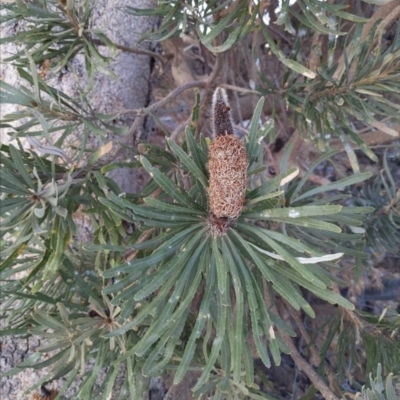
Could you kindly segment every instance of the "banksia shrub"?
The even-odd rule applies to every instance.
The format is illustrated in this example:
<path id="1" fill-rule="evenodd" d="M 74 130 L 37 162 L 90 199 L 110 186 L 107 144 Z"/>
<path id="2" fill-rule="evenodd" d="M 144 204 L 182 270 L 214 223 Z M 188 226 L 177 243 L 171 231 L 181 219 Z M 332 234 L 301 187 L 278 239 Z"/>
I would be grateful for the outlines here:
<path id="1" fill-rule="evenodd" d="M 259 143 L 273 128 L 273 122 L 258 128 L 264 99 L 257 104 L 245 144 L 241 143 L 232 133 L 227 102 L 223 91 L 218 89 L 213 103 L 216 140 L 209 145 L 203 136 L 196 143 L 194 136 L 195 119 L 199 112 L 199 95 L 193 113 L 193 121 L 186 130 L 186 141 L 180 146 L 169 138 L 166 149 L 145 143 L 141 143 L 139 162 L 152 178 L 142 191 L 133 195 L 122 193 L 97 170 L 88 181 L 92 186 L 100 185 L 93 200 L 93 212 L 113 216 L 105 226 L 111 240 L 105 243 L 103 237 L 85 249 L 96 261 L 97 271 L 78 267 L 78 258 L 72 247 L 63 256 L 59 268 L 61 272 L 59 285 L 72 291 L 66 303 L 56 302 L 48 294 L 46 310 L 38 310 L 26 315 L 5 310 L 20 330 L 21 317 L 29 322 L 29 331 L 43 337 L 43 344 L 32 358 L 24 362 L 24 368 L 52 365 L 52 372 L 45 378 L 48 383 L 65 375 L 68 383 L 79 373 L 86 378 L 76 397 L 82 399 L 93 398 L 95 380 L 100 366 L 111 366 L 100 390 L 106 399 L 110 394 L 122 363 L 126 376 L 122 390 L 128 390 L 132 398 L 140 398 L 145 377 L 159 376 L 167 369 L 175 369 L 174 384 L 181 382 L 190 368 L 199 368 L 202 372 L 193 390 L 196 397 L 212 393 L 230 393 L 228 398 L 235 398 L 239 389 L 256 396 L 261 394 L 254 385 L 255 375 L 252 359 L 255 351 L 266 367 L 271 367 L 271 357 L 276 365 L 280 365 L 282 352 L 289 352 L 283 337 L 296 334 L 271 304 L 284 300 L 294 308 L 314 317 L 314 311 L 304 295 L 303 289 L 324 300 L 352 310 L 353 305 L 333 290 L 332 281 L 340 282 L 332 272 L 335 261 L 346 255 L 356 255 L 349 244 L 361 240 L 361 235 L 341 232 L 347 223 L 362 225 L 364 214 L 371 211 L 371 207 L 344 207 L 333 203 L 338 197 L 328 191 L 368 179 L 370 174 L 359 174 L 319 188 L 307 187 L 307 176 L 296 180 L 298 169 L 291 169 L 268 181 L 263 176 L 264 166 Z M 24 291 L 18 279 L 9 279 L 6 287 L 11 294 L 14 287 Z M 136 227 L 130 236 L 120 228 L 128 223 Z M 95 369 L 85 370 L 87 360 L 95 360 Z M 215 192 L 218 184 L 224 195 Z M 47 352 L 56 350 L 49 360 Z M 317 162 L 310 168 L 309 173 L 317 166 Z"/>
<path id="2" fill-rule="evenodd" d="M 234 136 L 229 114 L 230 110 L 225 91 L 217 87 L 214 97 L 213 106 L 215 138 L 209 148 L 209 160 L 208 164 L 209 178 L 208 196 L 210 212 L 217 218 L 237 218 L 243 209 L 245 198 L 245 192 L 247 185 L 247 176 L 248 160 L 246 150 L 244 144 L 235 136 Z"/>
<path id="3" fill-rule="evenodd" d="M 140 146 L 140 162 L 152 178 L 147 187 L 134 197 L 109 191 L 98 200 L 117 216 L 136 225 L 138 242 L 123 246 L 109 246 L 110 251 L 135 251 L 135 257 L 126 259 L 103 271 L 103 277 L 111 283 L 102 291 L 121 312 L 120 327 L 103 336 L 111 338 L 119 338 L 133 331 L 142 330 L 135 345 L 128 349 L 122 359 L 131 355 L 143 360 L 143 375 L 148 376 L 160 375 L 168 366 L 176 370 L 174 384 L 181 382 L 190 366 L 197 365 L 202 372 L 194 389 L 195 396 L 209 392 L 234 392 L 238 386 L 244 385 L 249 393 L 259 393 L 252 388 L 255 373 L 250 366 L 252 354 L 249 343 L 253 343 L 259 357 L 268 368 L 271 364 L 270 355 L 279 366 L 282 352 L 288 351 L 281 334 L 295 335 L 276 310 L 267 307 L 267 302 L 282 298 L 297 310 L 301 309 L 313 318 L 315 314 L 301 291 L 301 287 L 329 302 L 351 309 L 353 305 L 332 290 L 332 281 L 337 280 L 330 271 L 335 261 L 347 254 L 353 254 L 352 249 L 343 245 L 339 253 L 334 251 L 339 245 L 359 240 L 361 236 L 341 232 L 350 211 L 354 224 L 370 211 L 370 207 L 354 207 L 350 210 L 330 203 L 329 191 L 368 178 L 370 174 L 364 174 L 313 190 L 306 186 L 307 177 L 296 180 L 298 170 L 292 169 L 267 182 L 263 175 L 263 162 L 259 142 L 274 128 L 271 122 L 260 128 L 259 121 L 264 99 L 260 100 L 255 110 L 246 144 L 242 144 L 233 134 L 226 97 L 221 89 L 216 90 L 213 106 L 216 139 L 209 145 L 201 134 L 198 144 L 194 139 L 195 120 L 186 130 L 186 141 L 180 146 L 168 138 L 166 150 L 146 143 Z M 314 196 L 314 192 L 327 194 L 323 200 Z M 192 117 L 198 116 L 199 97 Z M 220 372 L 209 382 L 212 370 Z M 104 246 L 94 246 L 92 250 L 99 250 Z M 321 244 L 317 248 L 310 239 Z M 218 184 L 223 194 L 217 194 Z M 148 196 L 157 192 L 157 198 Z M 281 225 L 284 233 L 277 230 Z"/>
<path id="4" fill-rule="evenodd" d="M 120 93 L 114 109 L 103 114 L 92 96 L 93 80 L 120 51 L 138 53 L 136 49 L 112 41 L 91 16 L 94 2 L 68 0 L 1 1 L 0 21 L 11 35 L 1 39 L 2 44 L 13 43 L 11 54 L 5 61 L 15 64 L 21 81 L 15 81 L 6 69 L 5 80 L 0 79 L 0 103 L 17 107 L 3 118 L 0 127 L 10 129 L 10 145 L 0 144 L 0 265 L 3 335 L 39 336 L 41 345 L 17 367 L 0 374 L 13 376 L 25 368 L 46 369 L 48 373 L 29 390 L 34 391 L 44 384 L 60 383 L 57 400 L 62 398 L 75 380 L 77 388 L 71 399 L 142 399 L 151 377 L 175 371 L 174 383 L 185 380 L 187 371 L 200 371 L 194 391 L 195 399 L 269 399 L 278 394 L 265 370 L 254 358 L 259 358 L 267 369 L 272 362 L 279 366 L 281 353 L 290 353 L 295 363 L 314 384 L 302 398 L 314 398 L 318 389 L 325 399 L 341 398 L 358 387 L 362 371 L 382 361 L 383 373 L 399 372 L 398 316 L 394 319 L 392 309 L 374 320 L 343 310 L 355 307 L 340 294 L 353 264 L 361 276 L 364 234 L 371 247 L 384 243 L 388 250 L 398 249 L 399 204 L 398 187 L 386 168 L 380 179 L 357 203 L 346 187 L 367 180 L 369 174 L 349 174 L 347 177 L 323 186 L 312 186 L 308 179 L 320 162 L 326 162 L 335 152 L 327 153 L 311 165 L 301 179 L 296 168 L 286 171 L 293 142 L 287 143 L 281 159 L 281 175 L 267 180 L 261 142 L 272 131 L 274 119 L 290 137 L 289 127 L 313 141 L 320 150 L 341 141 L 354 171 L 360 171 L 355 146 L 376 162 L 376 155 L 364 141 L 370 134 L 398 136 L 400 79 L 400 24 L 394 29 L 395 1 L 160 1 L 148 9 L 124 7 L 132 15 L 163 17 L 146 39 L 162 40 L 185 33 L 182 41 L 173 39 L 173 51 L 160 54 L 143 52 L 154 57 L 143 64 L 153 65 L 152 74 L 140 74 L 160 83 L 168 82 L 169 58 L 174 57 L 171 70 L 175 79 L 184 68 L 202 80 L 188 82 L 161 100 L 141 108 L 121 109 L 126 94 Z M 124 156 L 127 144 L 150 132 L 145 116 L 155 118 L 165 130 L 165 112 L 177 110 L 172 102 L 192 85 L 208 90 L 216 81 L 237 91 L 237 110 L 242 120 L 249 120 L 248 108 L 243 106 L 250 95 L 270 96 L 274 105 L 270 121 L 260 128 L 267 111 L 261 98 L 256 108 L 243 144 L 234 136 L 226 92 L 217 88 L 212 106 L 215 138 L 211 145 L 202 134 L 194 133 L 200 108 L 198 94 L 190 126 L 181 144 L 168 139 L 165 148 L 142 142 L 128 159 Z M 108 173 L 118 168 L 143 168 L 151 176 L 147 186 L 137 193 L 124 193 Z M 82 247 L 77 217 L 88 216 L 94 239 Z M 79 77 L 73 99 L 61 90 L 65 71 Z M 366 388 L 361 395 L 364 400 L 383 396 L 380 372 L 375 386 L 371 381 L 371 396 Z M 136 117 L 133 126 L 121 126 L 119 116 Z M 79 60 L 85 61 L 89 83 L 86 86 Z M 276 35 L 282 34 L 272 28 L 277 23 L 285 32 L 284 44 Z M 303 339 L 293 345 L 294 323 Z M 327 377 L 335 395 L 320 386 Z M 124 81 L 126 68 L 111 67 Z M 54 396 L 43 388 L 37 400 Z M 93 147 L 91 138 L 99 134 L 99 150 Z M 390 13 L 365 2 L 392 7 Z M 365 226 L 365 214 L 378 207 Z M 115 154 L 107 142 L 112 135 Z M 313 306 L 318 304 L 319 314 L 315 317 Z M 385 395 L 394 391 L 388 383 Z M 360 9 L 362 16 L 349 13 Z M 5 81 L 10 76 L 16 86 Z"/>

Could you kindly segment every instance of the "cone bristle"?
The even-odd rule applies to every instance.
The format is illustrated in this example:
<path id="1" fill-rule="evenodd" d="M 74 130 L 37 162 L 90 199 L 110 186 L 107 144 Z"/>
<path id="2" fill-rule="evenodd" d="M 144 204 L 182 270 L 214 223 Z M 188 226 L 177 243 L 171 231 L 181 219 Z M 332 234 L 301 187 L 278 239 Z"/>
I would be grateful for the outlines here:
<path id="1" fill-rule="evenodd" d="M 209 160 L 208 167 L 210 176 L 208 192 L 209 206 L 211 212 L 218 218 L 237 218 L 241 212 L 243 208 L 245 197 L 245 192 L 247 185 L 247 174 L 248 160 L 245 147 L 236 136 L 230 135 L 218 136 L 209 147 Z"/>
<path id="2" fill-rule="evenodd" d="M 230 108 L 227 95 L 225 90 L 221 88 L 217 88 L 214 93 L 213 98 L 213 102 L 212 106 L 213 112 L 214 137 L 217 137 L 223 135 L 233 135 L 233 128 L 230 113 Z"/>

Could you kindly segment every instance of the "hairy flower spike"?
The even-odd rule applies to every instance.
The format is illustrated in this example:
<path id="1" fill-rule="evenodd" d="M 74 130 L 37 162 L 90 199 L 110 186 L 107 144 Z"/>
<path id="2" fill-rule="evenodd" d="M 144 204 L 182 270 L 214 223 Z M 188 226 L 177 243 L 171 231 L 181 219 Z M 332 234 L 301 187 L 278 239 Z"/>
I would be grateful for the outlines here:
<path id="1" fill-rule="evenodd" d="M 52 400 L 56 398 L 59 392 L 57 390 L 53 389 L 49 390 L 47 389 L 43 386 L 41 386 L 41 393 L 35 393 L 32 398 L 32 400 Z"/>
<path id="2" fill-rule="evenodd" d="M 221 88 L 217 88 L 214 93 L 212 107 L 213 112 L 214 134 L 214 138 L 223 135 L 233 135 L 233 130 L 231 118 L 230 113 L 230 108 L 227 95 L 225 90 Z"/>
<path id="3" fill-rule="evenodd" d="M 229 105 L 225 91 L 218 87 L 214 95 L 213 103 L 215 138 L 209 148 L 209 158 L 208 167 L 210 177 L 208 191 L 209 208 L 212 216 L 218 218 L 234 219 L 239 216 L 243 208 L 245 197 L 245 192 L 247 185 L 247 177 L 248 159 L 244 144 L 233 134 L 232 125 L 229 113 Z M 210 221 L 213 226 L 216 220 L 212 218 Z M 222 221 L 218 220 L 219 227 Z M 225 233 L 223 228 L 220 234 Z"/>

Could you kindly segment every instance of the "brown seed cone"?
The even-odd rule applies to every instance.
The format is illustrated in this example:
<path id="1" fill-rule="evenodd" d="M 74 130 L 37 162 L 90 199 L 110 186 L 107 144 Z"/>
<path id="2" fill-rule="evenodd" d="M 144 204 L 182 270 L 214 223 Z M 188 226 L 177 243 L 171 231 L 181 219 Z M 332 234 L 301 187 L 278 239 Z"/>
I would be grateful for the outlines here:
<path id="1" fill-rule="evenodd" d="M 247 177 L 248 159 L 244 144 L 235 135 L 222 135 L 216 137 L 209 148 L 209 157 L 208 168 L 210 177 L 208 190 L 209 210 L 218 218 L 237 218 L 240 214 L 243 208 L 245 197 L 245 192 L 247 185 Z"/>

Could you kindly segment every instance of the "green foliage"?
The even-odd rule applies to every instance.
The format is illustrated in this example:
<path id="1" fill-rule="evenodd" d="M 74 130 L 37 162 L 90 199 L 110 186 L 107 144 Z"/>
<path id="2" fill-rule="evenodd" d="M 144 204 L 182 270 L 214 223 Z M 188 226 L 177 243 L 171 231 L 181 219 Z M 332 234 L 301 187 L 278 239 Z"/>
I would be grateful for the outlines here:
<path id="1" fill-rule="evenodd" d="M 17 1 L 11 4 L 2 4 L 0 10 L 4 8 L 8 12 L 1 17 L 0 23 L 6 22 L 11 23 L 26 22 L 26 29 L 20 31 L 13 36 L 2 38 L 0 44 L 12 42 L 17 44 L 24 43 L 24 48 L 5 60 L 7 62 L 14 62 L 18 65 L 23 66 L 33 63 L 38 64 L 51 59 L 53 72 L 58 72 L 64 67 L 79 53 L 85 54 L 86 65 L 89 77 L 93 77 L 94 70 L 99 68 L 102 72 L 110 74 L 106 67 L 109 60 L 97 51 L 94 40 L 109 47 L 115 54 L 116 48 L 110 39 L 101 31 L 90 29 L 89 19 L 92 11 L 92 3 L 88 0 L 77 3 L 69 0 L 34 0 L 29 2 Z"/>
<path id="2" fill-rule="evenodd" d="M 1 128 L 11 128 L 14 132 L 12 138 L 31 136 L 39 136 L 47 138 L 51 142 L 51 135 L 61 134 L 55 143 L 55 147 L 61 147 L 68 136 L 78 129 L 83 128 L 82 134 L 85 139 L 90 132 L 104 137 L 109 131 L 120 134 L 128 132 L 126 127 L 118 128 L 108 122 L 115 117 L 93 112 L 84 94 L 80 97 L 80 101 L 76 101 L 64 93 L 49 86 L 37 75 L 36 67 L 32 65 L 28 69 L 18 68 L 17 70 L 21 78 L 32 90 L 24 86 L 16 88 L 0 80 L 0 87 L 1 93 L 0 104 L 17 104 L 23 106 L 23 110 L 5 115 L 0 125 Z M 60 156 L 67 162 L 79 160 L 82 155 L 86 150 L 83 144 L 79 151 L 75 152 L 75 157 L 71 160 L 63 151 L 49 147 L 43 148 L 32 138 L 29 143 L 40 152 Z M 92 164 L 98 160 L 94 159 Z M 86 138 L 82 143 L 86 142 Z"/>
<path id="3" fill-rule="evenodd" d="M 58 395 L 62 396 L 73 380 L 81 378 L 82 382 L 74 398 L 87 399 L 97 394 L 101 394 L 103 400 L 108 399 L 113 390 L 118 374 L 125 374 L 124 384 L 120 391 L 124 398 L 136 399 L 146 390 L 141 372 L 142 366 L 131 357 L 122 368 L 118 356 L 139 341 L 140 330 L 113 338 L 104 337 L 119 327 L 118 320 L 121 309 L 112 305 L 108 297 L 100 294 L 102 287 L 102 279 L 92 270 L 85 270 L 83 265 L 74 262 L 76 258 L 64 257 L 59 268 L 59 278 L 55 284 L 47 281 L 39 292 L 32 294 L 28 287 L 14 280 L 12 290 L 7 290 L 11 283 L 5 285 L 6 290 L 2 291 L 9 322 L 16 327 L 3 331 L 2 335 L 28 334 L 40 337 L 42 342 L 41 346 L 21 364 L 5 374 L 12 377 L 26 367 L 38 370 L 51 365 L 51 371 L 29 389 L 37 389 L 42 385 L 65 376 L 66 380 Z M 94 386 L 101 370 L 103 370 L 102 382 L 95 391 Z M 17 307 L 11 306 L 17 297 L 20 303 Z M 111 367 L 104 372 L 104 365 Z M 89 362 L 93 368 L 86 369 Z M 34 306 L 39 304 L 41 306 L 34 310 Z M 48 352 L 52 352 L 52 357 L 48 357 Z"/>
<path id="4" fill-rule="evenodd" d="M 268 21 L 264 17 L 262 8 L 255 4 L 249 5 L 245 2 L 237 1 L 237 2 L 212 0 L 207 2 L 195 1 L 158 1 L 157 9 L 139 9 L 127 6 L 127 12 L 137 16 L 164 15 L 163 22 L 158 31 L 147 35 L 150 39 L 163 41 L 168 38 L 182 34 L 188 34 L 195 31 L 204 45 L 215 53 L 228 50 L 242 40 L 246 34 L 264 27 L 268 27 Z M 336 30 L 339 18 L 356 22 L 366 22 L 367 19 L 353 15 L 342 10 L 347 9 L 347 5 L 329 4 L 312 0 L 297 1 L 305 15 L 298 14 L 290 5 L 289 0 L 283 0 L 276 24 L 285 26 L 286 30 L 292 34 L 296 33 L 289 16 L 292 15 L 306 26 L 322 34 L 340 35 L 345 33 Z M 227 32 L 227 37 L 222 45 L 216 46 L 212 42 L 222 32 Z"/>
<path id="5" fill-rule="evenodd" d="M 331 272 L 335 266 L 333 262 L 345 254 L 354 255 L 354 251 L 343 244 L 361 239 L 360 235 L 342 233 L 341 226 L 362 224 L 364 213 L 371 211 L 368 207 L 352 208 L 351 212 L 345 207 L 330 204 L 329 192 L 333 187 L 307 188 L 306 178 L 295 180 L 298 171 L 292 170 L 264 183 L 259 172 L 252 174 L 244 211 L 239 219 L 229 227 L 226 235 L 215 237 L 210 232 L 206 193 L 207 179 L 204 162 L 207 152 L 204 139 L 198 144 L 194 141 L 192 129 L 187 127 L 185 144 L 181 147 L 168 140 L 169 151 L 143 143 L 140 161 L 152 178 L 144 192 L 145 196 L 137 195 L 135 200 L 108 189 L 106 182 L 98 172 L 87 175 L 84 187 L 95 195 L 91 212 L 100 215 L 104 223 L 104 231 L 100 226 L 96 235 L 101 240 L 87 249 L 98 252 L 96 263 L 102 277 L 92 289 L 80 277 L 87 273 L 71 264 L 69 253 L 74 254 L 67 235 L 60 230 L 56 236 L 63 244 L 59 253 L 49 248 L 50 255 L 59 254 L 59 272 L 63 282 L 56 297 L 64 301 L 51 301 L 44 273 L 42 291 L 30 296 L 31 288 L 11 279 L 9 292 L 9 308 L 18 297 L 27 297 L 27 313 L 36 300 L 46 303 L 46 312 L 35 312 L 24 322 L 10 309 L 14 332 L 26 332 L 26 324 L 38 326 L 27 331 L 47 339 L 49 343 L 41 350 L 58 349 L 57 355 L 45 364 L 53 364 L 53 373 L 37 384 L 68 374 L 69 378 L 81 371 L 86 378 L 79 395 L 82 399 L 91 391 L 98 369 L 104 363 L 115 365 L 140 362 L 144 376 L 159 375 L 166 368 L 177 368 L 175 383 L 183 379 L 189 365 L 202 365 L 198 358 L 207 360 L 194 393 L 212 390 L 231 393 L 238 391 L 256 399 L 259 391 L 245 385 L 255 379 L 246 366 L 247 339 L 254 343 L 259 355 L 266 366 L 270 366 L 270 356 L 279 366 L 282 352 L 288 351 L 278 332 L 295 333 L 273 309 L 276 293 L 296 309 L 302 309 L 313 318 L 314 313 L 301 291 L 301 287 L 327 301 L 351 309 L 353 305 L 331 290 L 332 281 L 339 281 Z M 256 170 L 264 161 L 257 153 L 257 141 L 269 132 L 273 126 L 257 128 L 257 112 L 246 146 L 252 161 L 248 170 Z M 26 186 L 37 187 L 28 173 L 21 173 L 14 168 L 8 175 L 19 178 L 21 193 L 12 193 L 2 186 L 9 202 L 30 201 Z M 123 232 L 118 232 L 122 220 L 134 223 L 139 234 L 147 239 L 137 243 L 123 237 Z M 94 310 L 104 319 L 110 318 L 112 322 L 99 324 L 70 309 L 72 303 Z M 82 369 L 87 357 L 93 358 L 85 343 L 97 349 L 94 372 L 88 375 Z M 70 293 L 71 272 L 75 269 L 73 280 L 87 294 L 84 303 Z M 337 184 L 342 186 L 367 179 L 370 174 L 359 174 Z M 41 196 L 38 201 L 48 216 L 54 205 Z M 138 250 L 136 259 L 129 261 L 120 256 L 131 249 Z M 28 261 L 17 259 L 13 252 L 7 266 Z M 31 201 L 29 217 L 44 218 L 35 214 L 36 204 Z M 219 371 L 211 386 L 207 386 L 212 369 Z M 157 198 L 147 197 L 158 187 L 163 190 Z M 115 378 L 117 370 L 111 369 L 106 382 Z M 63 216 L 57 216 L 54 223 L 62 227 Z M 56 336 L 45 333 L 51 328 L 59 332 Z M 16 149 L 9 147 L 17 164 Z M 25 154 L 26 164 L 34 159 Z M 49 261 L 39 261 L 49 269 Z M 8 269 L 9 280 L 13 273 Z M 208 333 L 202 338 L 204 328 Z"/>
<path id="6" fill-rule="evenodd" d="M 394 386 L 392 379 L 392 374 L 388 374 L 385 384 L 382 379 L 382 371 L 381 364 L 378 364 L 377 375 L 375 379 L 372 378 L 372 372 L 370 375 L 370 382 L 371 388 L 362 387 L 362 393 L 358 393 L 356 396 L 356 400 L 397 400 L 400 395 L 400 389 L 399 385 Z"/>
<path id="7" fill-rule="evenodd" d="M 22 50 L 6 61 L 14 63 L 23 82 L 19 89 L 0 81 L 1 103 L 18 105 L 21 109 L 5 116 L 0 126 L 11 130 L 12 144 L 1 146 L 0 182 L 1 254 L 0 274 L 5 328 L 0 335 L 35 335 L 44 340 L 38 351 L 6 375 L 15 375 L 22 369 L 51 367 L 51 372 L 33 385 L 32 389 L 62 377 L 67 378 L 59 399 L 73 380 L 83 379 L 75 398 L 108 398 L 116 389 L 117 376 L 125 375 L 119 398 L 141 398 L 150 377 L 175 370 L 174 383 L 182 382 L 190 369 L 201 373 L 193 392 L 197 398 L 211 395 L 215 399 L 272 399 L 258 385 L 252 358 L 259 357 L 266 368 L 279 364 L 289 349 L 283 337 L 297 334 L 277 306 L 284 304 L 314 319 L 316 301 L 338 306 L 328 323 L 330 329 L 320 353 L 324 359 L 332 343 L 338 343 L 337 374 L 341 380 L 364 362 L 358 350 L 361 342 L 368 361 L 361 374 L 369 374 L 379 362 L 378 377 L 360 396 L 370 399 L 392 399 L 391 375 L 383 388 L 380 371 L 399 373 L 398 321 L 353 313 L 354 305 L 340 295 L 338 288 L 347 284 L 337 276 L 339 258 L 358 266 L 367 256 L 362 249 L 382 246 L 389 251 L 399 247 L 399 192 L 385 156 L 383 170 L 371 185 L 369 173 L 358 173 L 359 166 L 350 142 L 357 144 L 373 161 L 377 158 L 357 134 L 366 125 L 394 135 L 391 125 L 399 116 L 400 24 L 390 47 L 382 45 L 382 33 L 374 27 L 366 39 L 361 41 L 363 18 L 345 12 L 346 5 L 310 0 L 299 0 L 297 10 L 284 0 L 276 22 L 292 34 L 314 32 L 327 36 L 330 57 L 343 45 L 343 62 L 322 64 L 314 72 L 302 57 L 300 34 L 289 56 L 277 46 L 260 8 L 242 1 L 204 2 L 161 1 L 155 10 L 139 10 L 128 6 L 127 11 L 135 16 L 164 15 L 162 25 L 150 38 L 160 40 L 186 33 L 195 33 L 207 50 L 218 55 L 241 43 L 250 33 L 261 34 L 265 45 L 285 67 L 278 87 L 269 80 L 260 66 L 261 55 L 254 49 L 255 70 L 260 77 L 254 91 L 260 95 L 246 138 L 249 183 L 242 215 L 235 221 L 216 221 L 208 210 L 208 139 L 196 132 L 200 116 L 200 94 L 181 144 L 168 138 L 165 148 L 140 142 L 135 162 L 114 163 L 101 158 L 104 148 L 89 152 L 85 145 L 88 134 L 128 133 L 128 127 L 117 128 L 109 122 L 116 116 L 94 113 L 86 96 L 91 86 L 75 100 L 44 82 L 37 72 L 38 64 L 50 59 L 52 72 L 59 72 L 76 54 L 84 54 L 90 79 L 97 68 L 105 73 L 108 60 L 99 53 L 96 46 L 117 47 L 103 33 L 90 29 L 91 2 L 34 1 L 3 5 L 2 23 L 26 21 L 24 30 L 0 42 L 22 44 Z M 267 181 L 261 143 L 275 132 L 274 118 L 261 125 L 265 95 L 280 95 L 294 115 L 296 128 L 315 142 L 321 150 L 327 150 L 330 135 L 340 137 L 356 173 L 320 187 L 308 184 L 318 165 L 337 154 L 328 150 L 300 177 L 298 168 L 286 168 L 293 144 L 289 144 L 282 158 L 281 174 Z M 106 174 L 118 167 L 143 168 L 151 178 L 139 193 L 124 194 Z M 89 217 L 93 230 L 93 241 L 82 246 L 76 239 L 75 221 L 79 212 Z M 343 20 L 357 23 L 347 46 L 342 30 Z M 80 129 L 83 139 L 76 149 L 67 144 L 69 136 Z M 350 186 L 364 182 L 357 198 L 351 195 Z M 223 224 L 221 235 L 215 235 L 215 224 Z M 32 147 L 28 150 L 22 146 L 24 139 Z M 101 386 L 94 385 L 101 371 Z"/>
<path id="8" fill-rule="evenodd" d="M 31 271 L 24 284 L 36 279 L 39 272 L 39 280 L 35 283 L 40 287 L 42 278 L 48 279 L 55 274 L 66 250 L 70 247 L 72 238 L 76 231 L 73 215 L 81 204 L 87 205 L 89 213 L 100 212 L 97 221 L 93 220 L 93 224 L 96 228 L 94 240 L 119 244 L 122 237 L 126 236 L 121 220 L 105 209 L 96 198 L 102 193 L 102 187 L 108 184 L 113 190 L 119 190 L 113 182 L 88 165 L 77 170 L 65 162 L 70 158 L 65 152 L 56 146 L 41 146 L 39 142 L 31 137 L 29 143 L 33 144 L 35 149 L 50 155 L 52 160 L 37 155 L 35 151 L 25 151 L 18 140 L 19 147 L 1 145 L 1 153 L 0 214 L 2 221 L 0 237 L 3 241 L 1 271 L 5 271 L 14 265 L 21 264 L 19 270 Z M 27 253 L 32 255 L 26 259 L 22 255 Z M 63 162 L 57 162 L 61 158 Z"/>
<path id="9" fill-rule="evenodd" d="M 367 36 L 363 37 L 363 24 L 367 19 L 345 12 L 346 4 L 334 4 L 313 0 L 296 1 L 297 9 L 284 0 L 274 24 L 283 25 L 289 33 L 297 36 L 290 58 L 276 45 L 263 8 L 254 5 L 250 7 L 244 2 L 197 2 L 160 2 L 156 10 L 141 10 L 128 7 L 128 11 L 136 16 L 153 15 L 164 15 L 163 22 L 158 32 L 149 35 L 150 39 L 162 40 L 182 34 L 195 33 L 200 41 L 214 54 L 228 50 L 244 40 L 245 35 L 262 33 L 266 46 L 287 68 L 279 88 L 272 84 L 262 69 L 262 55 L 258 48 L 253 55 L 257 72 L 262 83 L 255 88 L 262 95 L 280 94 L 294 113 L 295 125 L 303 135 L 313 140 L 321 151 L 329 150 L 329 141 L 333 135 L 341 139 L 355 173 L 361 171 L 351 143 L 356 144 L 372 161 L 377 161 L 376 155 L 363 141 L 358 132 L 364 128 L 370 126 L 392 136 L 398 136 L 398 131 L 392 127 L 399 119 L 400 24 L 389 47 L 382 44 L 383 32 L 376 23 Z M 310 70 L 301 53 L 302 39 L 309 31 L 328 35 L 328 59 L 315 70 Z M 351 37 L 338 29 L 346 20 L 358 23 Z M 333 62 L 339 48 L 343 48 L 343 53 L 338 62 Z M 316 46 L 313 52 L 320 55 L 322 50 Z M 293 17 L 297 20 L 297 30 L 293 26 Z M 224 43 L 216 44 L 216 37 Z M 299 74 L 303 75 L 305 79 L 299 79 Z"/>
<path id="10" fill-rule="evenodd" d="M 336 340 L 335 346 L 336 360 L 337 365 L 336 372 L 339 377 L 339 381 L 344 381 L 348 376 L 351 384 L 357 386 L 358 384 L 354 377 L 357 373 L 361 373 L 367 377 L 375 370 L 378 363 L 386 375 L 391 372 L 397 376 L 400 374 L 400 347 L 398 334 L 400 319 L 397 313 L 389 311 L 391 315 L 386 318 L 380 317 L 376 317 L 368 313 L 359 311 L 352 313 L 343 312 L 339 310 L 331 315 L 328 321 L 328 330 L 330 333 L 322 347 L 322 353 L 325 354 L 332 344 L 332 340 Z M 366 354 L 366 365 L 360 368 L 364 358 L 358 350 L 361 345 Z"/>
<path id="11" fill-rule="evenodd" d="M 388 163 L 388 156 L 386 151 L 383 160 L 383 168 L 373 182 L 364 183 L 358 198 L 353 198 L 353 203 L 357 205 L 370 206 L 374 207 L 374 212 L 370 214 L 364 225 L 366 232 L 366 245 L 373 251 L 379 254 L 383 250 L 397 254 L 400 247 L 400 234 L 399 230 L 400 222 L 400 192 L 396 184 L 390 167 Z"/>
<path id="12" fill-rule="evenodd" d="M 399 84 L 400 58 L 400 24 L 397 29 L 392 45 L 386 49 L 381 45 L 382 34 L 375 31 L 376 27 L 370 31 L 365 41 L 361 41 L 362 26 L 358 25 L 350 45 L 344 48 L 343 61 L 336 64 L 323 65 L 317 70 L 318 78 L 309 83 L 309 91 L 305 98 L 296 98 L 296 90 L 288 91 L 288 98 L 292 97 L 291 105 L 296 113 L 297 122 L 307 134 L 318 146 L 322 150 L 329 146 L 329 140 L 333 134 L 340 138 L 348 155 L 354 171 L 359 172 L 358 162 L 350 143 L 355 143 L 372 161 L 377 161 L 376 156 L 361 139 L 357 131 L 366 126 L 371 126 L 393 136 L 398 136 L 398 132 L 389 125 L 399 119 L 399 99 L 400 88 Z M 332 48 L 333 53 L 339 41 L 334 41 Z M 379 122 L 385 117 L 389 119 L 390 123 Z M 290 85 L 293 78 L 288 78 L 286 85 Z"/>
<path id="13" fill-rule="evenodd" d="M 5 247 L 2 252 L 3 261 L 0 266 L 0 271 L 10 268 L 18 257 L 23 254 L 27 246 L 38 246 L 42 251 L 35 251 L 28 268 L 32 270 L 28 280 L 46 265 L 47 273 L 54 272 L 69 241 L 74 225 L 69 211 L 73 211 L 65 197 L 68 191 L 75 192 L 71 189 L 72 179 L 68 170 L 63 167 L 42 159 L 35 154 L 29 154 L 23 150 L 20 141 L 18 149 L 11 145 L 1 147 L 1 188 L 0 211 L 2 219 L 1 238 L 8 241 L 10 234 L 15 233 L 14 240 Z M 56 154 L 62 156 L 62 151 Z"/>

